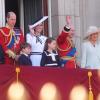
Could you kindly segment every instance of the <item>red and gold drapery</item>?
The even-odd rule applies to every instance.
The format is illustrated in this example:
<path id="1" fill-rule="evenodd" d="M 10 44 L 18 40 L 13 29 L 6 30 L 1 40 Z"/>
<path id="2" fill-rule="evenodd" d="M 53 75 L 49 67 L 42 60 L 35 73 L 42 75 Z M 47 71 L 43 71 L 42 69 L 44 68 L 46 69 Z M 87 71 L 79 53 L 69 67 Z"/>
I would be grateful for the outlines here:
<path id="1" fill-rule="evenodd" d="M 90 70 L 78 69 L 73 69 L 55 68 L 46 68 L 40 67 L 42 68 L 32 67 L 20 67 L 19 80 L 19 82 L 21 82 L 25 88 L 25 89 L 27 92 L 29 98 L 25 100 L 39 100 L 40 92 L 43 86 L 47 83 L 52 83 L 56 88 L 59 93 L 58 93 L 61 99 L 59 100 L 70 100 L 70 96 L 72 89 L 76 86 L 80 85 L 84 87 L 89 91 L 88 71 Z M 12 83 L 16 81 L 16 74 L 15 67 L 6 65 L 0 65 L 0 100 L 8 100 L 8 90 Z M 94 100 L 98 100 L 100 99 L 96 99 L 100 96 L 100 72 L 96 70 L 92 70 L 92 77 L 91 81 L 92 91 L 94 95 Z"/>

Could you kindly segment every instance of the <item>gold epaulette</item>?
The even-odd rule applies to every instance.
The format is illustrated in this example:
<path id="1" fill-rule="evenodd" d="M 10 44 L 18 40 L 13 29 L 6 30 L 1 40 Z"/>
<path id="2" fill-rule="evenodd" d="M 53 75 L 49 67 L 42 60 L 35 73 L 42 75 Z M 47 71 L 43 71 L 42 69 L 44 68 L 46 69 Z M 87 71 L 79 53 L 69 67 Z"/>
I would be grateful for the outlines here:
<path id="1" fill-rule="evenodd" d="M 8 35 L 6 34 L 5 33 L 1 28 L 0 31 L 5 37 L 10 37 L 10 39 L 8 43 L 7 42 L 7 47 L 9 45 L 12 39 L 12 36 L 14 36 L 14 31 L 11 30 L 11 28 Z"/>
<path id="2" fill-rule="evenodd" d="M 9 34 L 12 32 L 9 32 L 8 36 L 6 33 L 5 35 L 5 32 L 1 29 L 0 28 L 1 33 L 5 36 L 8 37 L 12 34 Z"/>

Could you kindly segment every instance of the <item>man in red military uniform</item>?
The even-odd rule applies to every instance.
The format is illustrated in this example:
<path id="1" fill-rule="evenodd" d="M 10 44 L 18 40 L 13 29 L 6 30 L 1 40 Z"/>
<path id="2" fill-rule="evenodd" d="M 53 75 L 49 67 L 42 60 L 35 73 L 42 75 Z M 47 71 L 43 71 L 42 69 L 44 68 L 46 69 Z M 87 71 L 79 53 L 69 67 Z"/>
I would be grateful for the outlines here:
<path id="1" fill-rule="evenodd" d="M 67 68 L 75 68 L 76 66 L 75 58 L 76 54 L 76 49 L 73 43 L 73 30 L 70 24 L 68 22 L 67 24 L 69 25 L 65 25 L 60 35 L 58 36 L 57 41 L 58 52 L 61 59 L 61 65 L 62 65 Z"/>
<path id="2" fill-rule="evenodd" d="M 2 47 L 4 51 L 5 60 L 5 64 L 14 64 L 15 59 L 17 56 L 15 55 L 17 55 L 19 51 L 20 45 L 24 40 L 24 36 L 20 29 L 18 29 L 14 28 L 14 27 L 16 23 L 16 14 L 13 12 L 8 12 L 7 17 L 7 23 L 5 27 L 0 28 L 0 44 Z"/>

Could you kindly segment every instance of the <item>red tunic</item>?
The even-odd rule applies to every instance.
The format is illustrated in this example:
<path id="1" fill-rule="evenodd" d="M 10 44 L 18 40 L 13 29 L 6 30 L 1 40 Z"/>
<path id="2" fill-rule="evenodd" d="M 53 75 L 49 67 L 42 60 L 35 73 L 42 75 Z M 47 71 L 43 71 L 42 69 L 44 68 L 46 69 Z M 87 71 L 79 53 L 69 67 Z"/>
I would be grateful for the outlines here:
<path id="1" fill-rule="evenodd" d="M 73 49 L 72 44 L 70 42 L 67 37 L 68 37 L 68 34 L 71 34 L 67 32 L 62 31 L 62 33 L 58 36 L 58 38 L 57 38 L 58 53 L 60 57 L 62 59 L 63 57 L 65 59 L 68 57 L 74 58 L 70 60 L 66 60 L 66 63 L 64 65 L 66 68 L 75 68 L 76 65 L 75 63 L 75 60 L 74 57 L 75 57 L 75 55 L 72 56 L 69 56 L 70 54 L 68 53 L 71 51 L 73 52 L 73 50 L 72 49 Z M 68 56 L 67 56 L 68 55 Z"/>
<path id="2" fill-rule="evenodd" d="M 5 53 L 5 64 L 14 64 L 14 60 L 11 58 L 9 58 L 9 57 L 6 53 L 7 50 L 9 49 L 16 53 L 16 55 L 19 51 L 20 49 L 20 45 L 23 41 L 24 43 L 24 37 L 23 33 L 19 30 L 18 29 L 14 29 L 12 30 L 7 27 L 3 27 L 1 28 L 0 29 L 0 44 L 1 44 L 3 49 Z"/>

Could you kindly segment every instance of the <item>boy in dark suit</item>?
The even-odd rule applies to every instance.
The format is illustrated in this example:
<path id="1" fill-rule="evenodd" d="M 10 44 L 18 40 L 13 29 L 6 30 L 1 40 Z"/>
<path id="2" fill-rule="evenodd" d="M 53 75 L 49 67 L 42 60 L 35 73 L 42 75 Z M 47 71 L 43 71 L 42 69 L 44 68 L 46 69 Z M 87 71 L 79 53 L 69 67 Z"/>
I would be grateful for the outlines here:
<path id="1" fill-rule="evenodd" d="M 22 43 L 24 44 L 21 44 L 21 54 L 18 60 L 18 64 L 21 65 L 28 66 L 32 66 L 32 63 L 30 59 L 29 55 L 31 52 L 31 48 L 30 44 L 26 43 Z"/>

